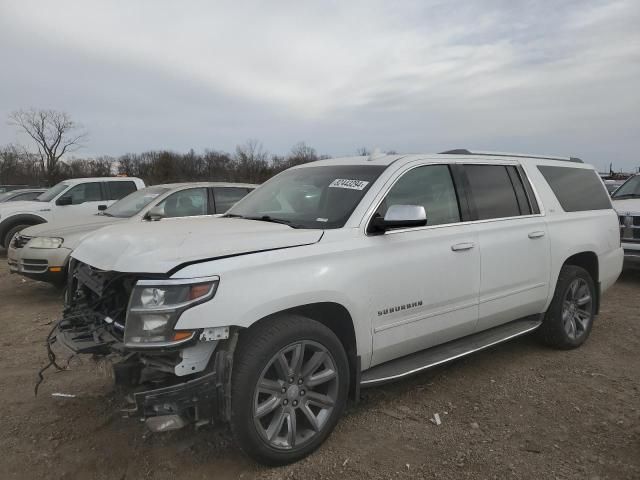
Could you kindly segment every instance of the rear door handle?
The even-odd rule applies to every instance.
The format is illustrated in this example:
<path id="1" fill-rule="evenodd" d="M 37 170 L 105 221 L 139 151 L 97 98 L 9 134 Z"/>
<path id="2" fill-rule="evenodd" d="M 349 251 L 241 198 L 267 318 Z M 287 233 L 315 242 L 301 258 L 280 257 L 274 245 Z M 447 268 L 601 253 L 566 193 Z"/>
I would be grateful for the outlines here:
<path id="1" fill-rule="evenodd" d="M 543 237 L 545 234 L 545 232 L 543 231 L 535 231 L 530 233 L 529 232 L 528 236 L 530 239 L 534 239 Z"/>
<path id="2" fill-rule="evenodd" d="M 476 245 L 472 242 L 464 242 L 466 243 L 462 243 L 456 244 L 451 246 L 452 251 L 463 251 L 472 249 Z"/>

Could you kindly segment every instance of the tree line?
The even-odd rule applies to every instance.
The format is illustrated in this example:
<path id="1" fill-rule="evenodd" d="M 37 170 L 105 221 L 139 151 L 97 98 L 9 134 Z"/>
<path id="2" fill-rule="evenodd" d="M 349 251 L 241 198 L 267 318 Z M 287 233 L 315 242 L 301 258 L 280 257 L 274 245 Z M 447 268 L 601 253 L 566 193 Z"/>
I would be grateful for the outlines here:
<path id="1" fill-rule="evenodd" d="M 192 150 L 184 154 L 167 150 L 155 150 L 139 153 L 128 153 L 118 157 L 102 156 L 93 158 L 69 157 L 71 152 L 76 152 L 86 138 L 86 132 L 65 113 L 49 110 L 30 110 L 14 111 L 9 117 L 9 123 L 14 125 L 30 139 L 35 148 L 12 145 L 0 146 L 0 184 L 20 184 L 50 186 L 67 178 L 110 176 L 115 174 L 140 177 L 149 185 L 162 183 L 192 181 L 220 181 L 254 183 L 261 183 L 281 171 L 293 166 L 331 157 L 317 154 L 315 149 L 302 142 L 295 144 L 287 155 L 270 155 L 257 140 L 249 140 L 237 146 L 234 152 L 209 150 L 199 153 Z M 368 152 L 362 148 L 359 154 Z"/>

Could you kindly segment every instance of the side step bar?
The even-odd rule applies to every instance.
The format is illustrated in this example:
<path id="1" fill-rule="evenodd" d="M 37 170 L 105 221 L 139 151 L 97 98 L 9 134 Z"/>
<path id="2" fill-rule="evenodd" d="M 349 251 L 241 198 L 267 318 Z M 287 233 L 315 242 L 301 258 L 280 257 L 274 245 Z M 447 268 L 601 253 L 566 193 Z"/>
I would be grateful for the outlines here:
<path id="1" fill-rule="evenodd" d="M 476 352 L 525 334 L 534 330 L 540 326 L 543 318 L 543 314 L 527 317 L 471 335 L 381 364 L 362 372 L 360 385 L 364 388 L 378 385 L 406 377 L 436 366 Z"/>

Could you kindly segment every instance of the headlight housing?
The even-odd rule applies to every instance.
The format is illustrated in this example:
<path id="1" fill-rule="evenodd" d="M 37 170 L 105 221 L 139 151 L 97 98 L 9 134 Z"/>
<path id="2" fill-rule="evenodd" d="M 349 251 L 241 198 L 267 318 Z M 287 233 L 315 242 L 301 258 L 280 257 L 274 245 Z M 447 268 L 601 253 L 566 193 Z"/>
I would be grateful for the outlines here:
<path id="1" fill-rule="evenodd" d="M 55 249 L 60 247 L 63 243 L 64 239 L 56 237 L 33 237 L 28 243 L 29 248 L 44 249 Z"/>
<path id="2" fill-rule="evenodd" d="M 174 329 L 180 315 L 189 308 L 207 301 L 214 297 L 219 281 L 219 277 L 207 277 L 203 278 L 164 280 L 139 280 L 131 293 L 126 319 L 124 341 L 127 348 L 149 348 L 170 347 L 187 342 L 195 336 L 195 330 L 175 331 Z"/>

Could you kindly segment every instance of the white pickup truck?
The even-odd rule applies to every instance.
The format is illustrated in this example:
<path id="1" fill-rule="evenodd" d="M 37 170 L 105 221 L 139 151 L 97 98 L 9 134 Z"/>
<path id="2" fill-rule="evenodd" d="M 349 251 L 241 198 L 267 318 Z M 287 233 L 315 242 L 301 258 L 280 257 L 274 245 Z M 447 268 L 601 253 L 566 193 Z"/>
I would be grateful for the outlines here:
<path id="1" fill-rule="evenodd" d="M 612 194 L 613 205 L 619 216 L 621 241 L 624 249 L 625 267 L 640 267 L 640 175 L 636 175 L 631 177 Z"/>
<path id="2" fill-rule="evenodd" d="M 576 159 L 475 152 L 458 150 L 439 154 L 342 158 L 310 163 L 283 171 L 240 201 L 221 218 L 181 221 L 179 230 L 170 222 L 124 224 L 103 228 L 84 239 L 72 253 L 65 314 L 48 340 L 66 346 L 74 352 L 123 358 L 114 365 L 115 382 L 131 390 L 129 415 L 143 418 L 150 429 L 158 431 L 214 421 L 229 422 L 236 442 L 245 453 L 266 464 L 282 464 L 303 458 L 325 441 L 343 412 L 348 398 L 359 399 L 359 390 L 404 377 L 533 331 L 546 343 L 561 349 L 577 348 L 589 337 L 603 292 L 617 280 L 623 264 L 618 218 L 605 188 L 593 168 Z"/>
<path id="3" fill-rule="evenodd" d="M 10 202 L 0 204 L 0 246 L 7 249 L 14 235 L 26 227 L 56 220 L 62 222 L 95 214 L 98 210 L 99 205 L 109 206 L 117 200 L 134 191 L 146 187 L 141 179 L 133 177 L 99 177 L 97 178 L 79 178 L 66 180 L 57 184 L 46 191 L 35 200 Z"/>

